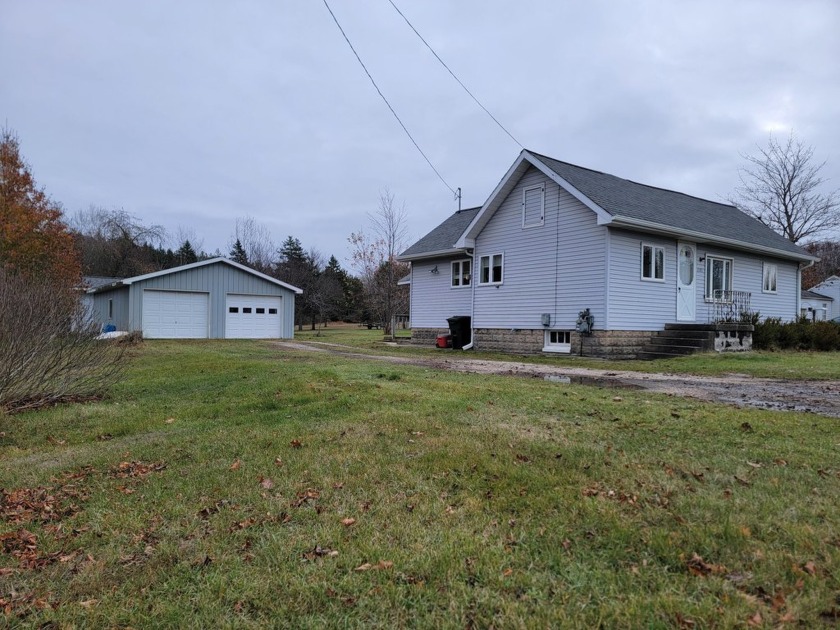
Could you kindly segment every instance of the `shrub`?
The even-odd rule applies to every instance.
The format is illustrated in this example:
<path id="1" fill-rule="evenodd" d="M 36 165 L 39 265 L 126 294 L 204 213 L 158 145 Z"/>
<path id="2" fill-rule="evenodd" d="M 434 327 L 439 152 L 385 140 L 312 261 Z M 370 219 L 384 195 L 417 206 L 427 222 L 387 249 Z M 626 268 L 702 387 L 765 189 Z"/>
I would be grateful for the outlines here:
<path id="1" fill-rule="evenodd" d="M 754 323 L 753 342 L 754 349 L 761 349 L 768 350 L 780 348 L 781 331 L 783 324 L 780 318 L 774 318 L 770 317 L 758 322 Z"/>
<path id="2" fill-rule="evenodd" d="M 781 349 L 830 351 L 840 350 L 840 325 L 829 321 L 812 322 L 804 317 L 792 322 L 782 322 L 780 318 L 767 318 L 754 324 L 753 341 L 753 348 L 766 350 Z"/>
<path id="3" fill-rule="evenodd" d="M 0 268 L 0 411 L 15 412 L 70 400 L 88 399 L 99 396 L 121 374 L 126 345 L 97 340 L 98 328 L 84 314 L 77 291 L 71 287 L 44 279 L 30 278 Z"/>

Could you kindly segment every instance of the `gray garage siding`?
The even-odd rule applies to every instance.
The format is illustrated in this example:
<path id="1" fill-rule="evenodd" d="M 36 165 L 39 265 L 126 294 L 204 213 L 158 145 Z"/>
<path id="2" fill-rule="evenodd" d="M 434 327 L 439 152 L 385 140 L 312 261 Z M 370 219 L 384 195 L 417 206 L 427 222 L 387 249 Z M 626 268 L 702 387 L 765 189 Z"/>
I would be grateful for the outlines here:
<path id="1" fill-rule="evenodd" d="M 226 298 L 228 294 L 247 294 L 277 296 L 282 297 L 283 319 L 282 337 L 287 338 L 294 337 L 294 292 L 223 263 L 217 263 L 159 276 L 136 282 L 130 285 L 131 299 L 131 309 L 129 315 L 129 330 L 136 331 L 142 330 L 142 293 L 144 289 L 182 291 L 192 291 L 209 293 L 209 338 L 224 338 L 225 332 Z"/>
<path id="2" fill-rule="evenodd" d="M 129 291 L 128 287 L 121 288 L 91 295 L 93 299 L 93 321 L 98 322 L 102 326 L 109 324 L 113 324 L 118 331 L 125 331 L 129 330 Z M 109 308 L 109 300 L 112 300 L 113 308 L 113 317 L 108 318 Z"/>

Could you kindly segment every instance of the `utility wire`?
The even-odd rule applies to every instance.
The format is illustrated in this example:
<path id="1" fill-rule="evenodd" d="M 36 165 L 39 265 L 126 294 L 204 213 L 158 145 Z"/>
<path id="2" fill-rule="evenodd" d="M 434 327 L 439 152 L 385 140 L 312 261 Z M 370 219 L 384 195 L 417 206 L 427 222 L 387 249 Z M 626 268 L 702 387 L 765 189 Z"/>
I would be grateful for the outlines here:
<path id="1" fill-rule="evenodd" d="M 428 43 L 396 5 L 393 0 L 388 0 L 392 6 L 436 58 L 457 82 L 475 102 L 513 141 L 523 149 L 524 147 L 493 115 L 473 94 L 455 74 Z"/>
<path id="2" fill-rule="evenodd" d="M 414 145 L 438 177 L 443 183 L 454 195 L 458 194 L 446 181 L 432 163 L 428 157 L 422 150 L 378 86 L 346 34 L 326 0 L 323 1 L 333 20 L 350 48 L 360 64 L 379 95 L 385 103 L 404 131 Z"/>

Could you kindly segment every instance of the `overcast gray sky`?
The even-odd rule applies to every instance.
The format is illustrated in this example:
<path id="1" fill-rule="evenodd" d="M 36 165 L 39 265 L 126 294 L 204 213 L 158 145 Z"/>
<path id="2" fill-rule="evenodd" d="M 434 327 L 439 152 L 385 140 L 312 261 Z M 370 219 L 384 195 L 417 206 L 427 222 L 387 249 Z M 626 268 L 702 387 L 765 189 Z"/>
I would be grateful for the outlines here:
<path id="1" fill-rule="evenodd" d="M 365 227 L 383 189 L 388 188 L 408 211 L 410 241 L 418 239 L 458 207 L 452 195 L 421 157 L 375 92 L 321 1 L 0 0 L 0 120 L 16 131 L 38 183 L 70 213 L 95 205 L 121 208 L 174 234 L 179 227 L 196 230 L 206 250 L 228 252 L 236 218 L 249 215 L 268 227 L 278 244 L 289 234 L 347 265 L 349 233 Z M 394 0 L 457 75 L 524 146 L 562 160 L 643 182 L 719 201 L 736 187 L 742 152 L 752 152 L 773 132 L 784 137 L 792 130 L 814 148 L 832 188 L 840 187 L 840 7 L 838 0 L 592 0 L 573 2 L 554 0 Z M 330 5 L 387 98 L 448 184 L 463 188 L 463 208 L 482 204 L 521 150 L 468 97 L 385 0 L 330 0 Z"/>

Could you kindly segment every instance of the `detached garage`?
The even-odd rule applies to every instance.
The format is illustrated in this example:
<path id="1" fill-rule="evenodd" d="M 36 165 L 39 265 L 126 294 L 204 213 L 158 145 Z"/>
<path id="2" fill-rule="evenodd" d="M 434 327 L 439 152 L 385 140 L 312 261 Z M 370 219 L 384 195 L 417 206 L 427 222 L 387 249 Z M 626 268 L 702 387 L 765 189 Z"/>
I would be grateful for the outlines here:
<path id="1" fill-rule="evenodd" d="M 224 258 L 214 259 L 121 280 L 91 290 L 94 316 L 103 327 L 112 326 L 117 330 L 140 331 L 145 338 L 293 338 L 295 296 L 303 292 L 298 288 Z"/>

